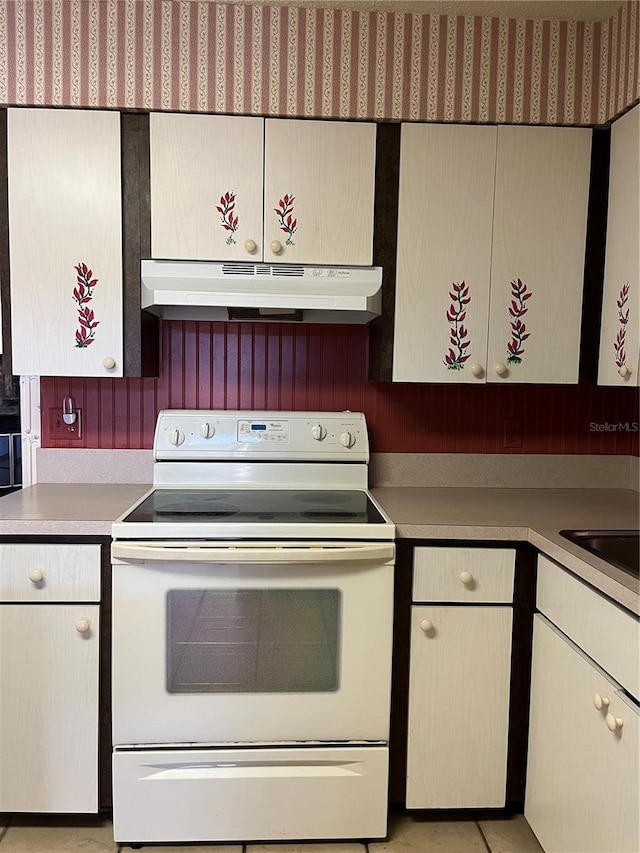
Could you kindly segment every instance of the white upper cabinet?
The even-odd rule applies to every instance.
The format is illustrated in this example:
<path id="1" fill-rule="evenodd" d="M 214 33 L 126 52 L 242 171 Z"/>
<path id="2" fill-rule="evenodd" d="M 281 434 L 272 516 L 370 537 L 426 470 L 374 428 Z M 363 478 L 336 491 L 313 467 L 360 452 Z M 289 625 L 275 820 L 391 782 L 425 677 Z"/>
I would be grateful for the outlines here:
<path id="1" fill-rule="evenodd" d="M 491 238 L 497 127 L 430 125 L 403 125 L 401 135 L 399 208 L 393 374 L 394 381 L 451 382 L 478 382 L 483 376 L 474 376 L 472 369 L 483 370 L 486 360 L 491 259 Z"/>
<path id="2" fill-rule="evenodd" d="M 151 113 L 150 118 L 152 254 L 154 258 L 206 260 L 249 260 L 262 258 L 262 216 L 263 118 L 160 113 Z"/>
<path id="3" fill-rule="evenodd" d="M 154 258 L 205 260 L 353 265 L 371 265 L 373 255 L 373 212 L 375 165 L 375 124 L 367 123 L 289 120 L 163 113 L 150 115 L 152 254 Z"/>
<path id="4" fill-rule="evenodd" d="M 577 382 L 590 162 L 591 133 L 589 129 L 402 125 L 393 373 L 394 381 L 437 382 Z"/>
<path id="5" fill-rule="evenodd" d="M 611 130 L 611 151 L 607 235 L 598 383 L 605 385 L 633 385 L 640 384 L 640 195 L 640 105 L 636 107 L 614 123 Z"/>
<path id="6" fill-rule="evenodd" d="M 120 116 L 118 112 L 40 109 L 9 109 L 8 114 L 8 179 L 13 373 L 18 374 L 88 376 L 123 375 L 121 158 L 120 149 Z"/>
<path id="7" fill-rule="evenodd" d="M 273 120 L 266 120 L 265 135 L 265 170 L 264 257 L 265 261 L 367 266 L 372 264 L 376 129 L 373 123 L 322 121 Z"/>
<path id="8" fill-rule="evenodd" d="M 578 383 L 580 335 L 592 132 L 588 128 L 506 127 L 498 129 L 491 285 L 487 381 Z"/>

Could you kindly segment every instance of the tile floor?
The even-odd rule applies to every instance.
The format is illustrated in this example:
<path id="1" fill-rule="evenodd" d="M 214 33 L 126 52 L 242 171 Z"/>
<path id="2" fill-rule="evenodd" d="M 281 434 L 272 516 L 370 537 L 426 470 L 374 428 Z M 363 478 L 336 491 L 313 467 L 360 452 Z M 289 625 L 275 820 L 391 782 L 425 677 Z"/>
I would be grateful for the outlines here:
<path id="1" fill-rule="evenodd" d="M 159 853 L 423 853 L 534 853 L 541 853 L 542 849 L 521 815 L 498 820 L 441 821 L 400 814 L 391 814 L 388 840 L 372 842 L 367 845 L 355 843 L 261 844 L 170 846 L 144 846 L 144 850 Z M 113 841 L 111 822 L 102 818 L 51 818 L 24 816 L 9 817 L 0 815 L 0 853 L 116 853 L 120 849 L 126 853 L 130 848 L 120 847 Z"/>

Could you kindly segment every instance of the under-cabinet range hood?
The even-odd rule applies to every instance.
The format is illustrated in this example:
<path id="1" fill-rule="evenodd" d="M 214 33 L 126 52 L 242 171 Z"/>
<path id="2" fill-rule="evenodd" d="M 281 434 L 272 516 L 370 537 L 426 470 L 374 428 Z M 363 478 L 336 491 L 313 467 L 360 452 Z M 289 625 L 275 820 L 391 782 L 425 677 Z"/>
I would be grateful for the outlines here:
<path id="1" fill-rule="evenodd" d="M 382 267 L 338 267 L 237 262 L 218 263 L 214 262 L 142 260 L 142 308 L 167 319 L 192 320 L 233 320 L 326 323 L 367 323 L 381 314 L 381 295 Z"/>

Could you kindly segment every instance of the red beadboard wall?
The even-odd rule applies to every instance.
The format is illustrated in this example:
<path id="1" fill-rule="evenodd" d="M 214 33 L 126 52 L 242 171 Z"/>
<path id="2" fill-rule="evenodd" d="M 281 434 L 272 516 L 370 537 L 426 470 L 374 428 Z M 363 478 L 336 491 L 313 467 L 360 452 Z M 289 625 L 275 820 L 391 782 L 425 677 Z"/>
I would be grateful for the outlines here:
<path id="1" fill-rule="evenodd" d="M 70 395 L 83 412 L 83 439 L 77 442 L 52 441 L 44 430 L 43 447 L 151 448 L 157 412 L 162 408 L 336 410 L 362 411 L 367 415 L 373 452 L 639 454 L 639 433 L 620 430 L 593 431 L 590 424 L 632 424 L 638 422 L 638 388 L 600 388 L 596 386 L 431 385 L 368 383 L 368 327 L 272 324 L 185 322 L 164 322 L 162 372 L 160 379 L 89 379 L 43 378 L 41 384 L 41 409 L 60 408 L 64 397 Z M 522 418 L 523 446 L 516 450 L 504 448 L 504 418 Z"/>

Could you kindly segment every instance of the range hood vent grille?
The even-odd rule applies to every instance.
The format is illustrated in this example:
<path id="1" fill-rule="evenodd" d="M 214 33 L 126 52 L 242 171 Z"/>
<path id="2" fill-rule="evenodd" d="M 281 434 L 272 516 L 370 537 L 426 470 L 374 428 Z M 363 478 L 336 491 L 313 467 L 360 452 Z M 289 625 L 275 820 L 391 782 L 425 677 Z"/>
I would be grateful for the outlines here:
<path id="1" fill-rule="evenodd" d="M 272 265 L 235 262 L 237 263 L 226 263 L 222 265 L 222 275 L 235 277 L 240 276 L 267 276 L 304 277 L 304 267 L 300 265 L 278 265 L 275 269 Z"/>

